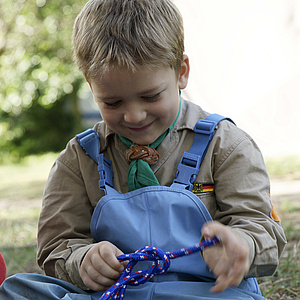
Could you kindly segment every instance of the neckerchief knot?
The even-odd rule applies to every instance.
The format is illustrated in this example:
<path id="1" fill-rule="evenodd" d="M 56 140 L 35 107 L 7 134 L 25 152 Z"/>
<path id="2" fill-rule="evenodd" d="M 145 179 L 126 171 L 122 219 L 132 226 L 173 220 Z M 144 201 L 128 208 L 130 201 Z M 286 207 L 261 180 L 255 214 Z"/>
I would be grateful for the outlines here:
<path id="1" fill-rule="evenodd" d="M 129 163 L 134 160 L 141 159 L 151 165 L 155 164 L 158 160 L 159 156 L 158 152 L 153 148 L 148 146 L 143 146 L 137 145 L 133 144 L 135 145 L 131 145 L 129 149 L 126 150 L 125 155 L 126 158 Z"/>

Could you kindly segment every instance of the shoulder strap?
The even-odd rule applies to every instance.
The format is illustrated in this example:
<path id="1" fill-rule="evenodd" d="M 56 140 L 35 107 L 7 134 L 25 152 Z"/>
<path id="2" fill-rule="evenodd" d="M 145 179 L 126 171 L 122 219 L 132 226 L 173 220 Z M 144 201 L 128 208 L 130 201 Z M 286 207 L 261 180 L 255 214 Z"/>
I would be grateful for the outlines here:
<path id="1" fill-rule="evenodd" d="M 200 167 L 219 122 L 226 119 L 235 124 L 231 119 L 215 114 L 211 114 L 203 120 L 199 120 L 194 127 L 195 135 L 194 140 L 189 152 L 184 152 L 177 169 L 176 177 L 173 182 L 172 187 L 179 188 L 184 188 L 189 190 L 193 190 L 193 184 L 199 172 Z M 99 137 L 96 131 L 89 128 L 88 130 L 76 135 L 81 146 L 86 152 L 98 165 L 98 170 L 100 175 L 99 186 L 102 189 L 107 193 L 118 193 L 113 187 L 113 172 L 111 160 L 107 160 L 100 152 L 100 144 Z"/>
<path id="2" fill-rule="evenodd" d="M 81 146 L 91 158 L 95 161 L 98 166 L 99 176 L 100 174 L 99 187 L 107 193 L 108 189 L 110 193 L 118 193 L 113 187 L 113 173 L 112 164 L 111 160 L 106 159 L 103 154 L 100 153 L 100 142 L 99 137 L 96 131 L 91 129 L 87 129 L 87 130 L 81 133 L 76 135 L 78 141 Z"/>
<path id="3" fill-rule="evenodd" d="M 199 120 L 194 127 L 195 135 L 193 143 L 189 151 L 184 153 L 178 166 L 176 177 L 173 182 L 172 187 L 184 188 L 189 190 L 193 190 L 193 184 L 199 172 L 200 166 L 204 158 L 210 143 L 213 137 L 218 124 L 223 120 L 226 119 L 230 121 L 235 124 L 231 119 L 222 116 L 217 114 L 211 114 L 203 120 Z"/>
<path id="4" fill-rule="evenodd" d="M 96 131 L 91 129 L 87 129 L 87 130 L 81 133 L 76 135 L 78 141 L 81 146 L 92 159 L 98 164 L 100 152 L 100 144 L 99 137 Z"/>

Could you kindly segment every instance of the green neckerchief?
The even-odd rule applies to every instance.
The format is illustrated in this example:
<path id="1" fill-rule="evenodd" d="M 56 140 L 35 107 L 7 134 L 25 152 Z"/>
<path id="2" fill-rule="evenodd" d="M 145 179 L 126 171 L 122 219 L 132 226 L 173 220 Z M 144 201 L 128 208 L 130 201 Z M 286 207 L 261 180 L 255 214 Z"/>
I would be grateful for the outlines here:
<path id="1" fill-rule="evenodd" d="M 137 159 L 130 162 L 128 173 L 128 184 L 129 192 L 146 186 L 158 186 L 160 185 L 149 164 L 141 159 Z M 181 99 L 180 97 L 179 109 L 176 118 L 170 127 L 159 137 L 152 143 L 148 146 L 156 149 L 168 134 L 174 126 L 179 116 L 181 108 Z M 120 135 L 118 135 L 123 143 L 129 148 L 134 142 Z"/>

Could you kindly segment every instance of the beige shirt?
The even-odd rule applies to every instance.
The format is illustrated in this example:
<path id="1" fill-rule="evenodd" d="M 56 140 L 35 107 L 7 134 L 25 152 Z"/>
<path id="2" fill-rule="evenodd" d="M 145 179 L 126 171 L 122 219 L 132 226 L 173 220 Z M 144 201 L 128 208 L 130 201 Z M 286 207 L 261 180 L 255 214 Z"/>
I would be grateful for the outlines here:
<path id="1" fill-rule="evenodd" d="M 251 268 L 248 276 L 260 276 L 271 275 L 275 270 L 286 242 L 282 226 L 270 217 L 272 206 L 269 196 L 270 189 L 268 176 L 262 155 L 252 138 L 229 121 L 222 121 L 219 126 L 202 163 L 199 174 L 195 182 L 199 188 L 204 184 L 214 184 L 214 190 L 207 191 L 199 189 L 198 195 L 207 208 L 213 219 L 231 227 L 237 235 L 247 241 L 251 250 Z M 93 211 L 98 201 L 105 194 L 98 186 L 99 176 L 96 163 L 88 156 L 78 143 L 75 137 L 68 144 L 66 148 L 59 156 L 52 168 L 45 189 L 38 231 L 38 262 L 47 275 L 54 276 L 74 284 L 81 288 L 86 289 L 79 275 L 80 264 L 85 254 L 94 243 L 90 230 L 90 222 Z M 183 100 L 179 118 L 171 131 L 158 147 L 159 159 L 152 169 L 161 185 L 171 186 L 176 173 L 177 166 L 184 151 L 188 151 L 193 141 L 194 135 L 193 127 L 199 119 L 204 119 L 208 114 L 198 106 Z M 127 148 L 120 140 L 118 136 L 107 127 L 104 122 L 99 122 L 94 127 L 100 137 L 101 151 L 107 159 L 111 159 L 114 172 L 114 186 L 119 192 L 124 193 L 128 191 L 127 182 L 127 174 L 129 165 L 125 158 L 124 153 Z"/>

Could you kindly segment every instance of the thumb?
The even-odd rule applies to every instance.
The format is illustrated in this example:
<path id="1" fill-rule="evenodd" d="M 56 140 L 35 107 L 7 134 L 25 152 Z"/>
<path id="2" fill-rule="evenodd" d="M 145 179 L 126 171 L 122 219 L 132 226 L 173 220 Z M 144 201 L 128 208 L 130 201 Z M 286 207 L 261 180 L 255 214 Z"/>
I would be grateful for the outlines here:
<path id="1" fill-rule="evenodd" d="M 119 256 L 124 254 L 120 249 L 116 247 L 116 252 L 115 254 L 117 259 L 118 257 Z M 120 264 L 124 267 L 122 268 L 126 268 L 126 267 L 128 263 L 129 262 L 125 260 L 125 261 L 120 262 Z M 123 271 L 121 267 L 120 270 L 121 271 Z"/>
<path id="2" fill-rule="evenodd" d="M 218 236 L 223 242 L 223 240 L 226 241 L 232 235 L 231 231 L 228 226 L 226 226 L 216 221 L 210 221 L 212 222 L 208 222 L 203 225 L 201 232 L 204 238 L 211 238 L 215 236 Z"/>
<path id="3" fill-rule="evenodd" d="M 204 238 L 210 238 L 214 236 L 214 225 L 213 227 L 214 222 L 210 221 L 212 222 L 208 222 L 204 224 L 201 230 L 201 232 Z"/>
<path id="4" fill-rule="evenodd" d="M 119 248 L 115 247 L 114 251 L 117 258 L 120 254 L 121 255 L 124 254 Z"/>
<path id="5" fill-rule="evenodd" d="M 236 236 L 233 232 L 231 228 L 228 226 L 226 226 L 219 222 L 215 221 L 213 222 L 208 222 L 204 224 L 201 231 L 204 238 L 211 238 L 215 236 L 217 236 L 221 239 L 223 246 L 225 246 L 228 250 L 229 251 L 233 251 L 234 249 L 234 245 L 237 245 L 239 242 Z"/>

